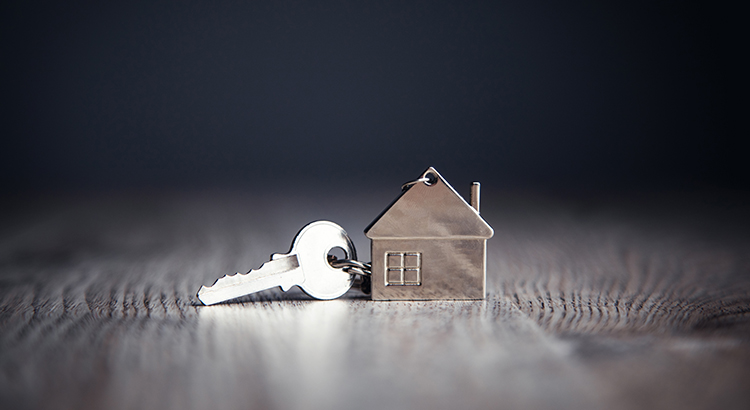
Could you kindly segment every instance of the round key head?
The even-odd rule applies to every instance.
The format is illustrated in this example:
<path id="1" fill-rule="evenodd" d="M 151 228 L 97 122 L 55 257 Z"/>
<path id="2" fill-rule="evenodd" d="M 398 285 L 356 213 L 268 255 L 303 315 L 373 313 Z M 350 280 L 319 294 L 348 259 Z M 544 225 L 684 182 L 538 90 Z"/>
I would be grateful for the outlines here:
<path id="1" fill-rule="evenodd" d="M 356 259 L 356 250 L 351 240 L 343 228 L 333 222 L 325 221 L 315 221 L 302 228 L 295 238 L 291 252 L 296 253 L 305 278 L 303 283 L 299 284 L 300 288 L 312 297 L 319 299 L 335 299 L 347 292 L 353 285 L 353 275 L 345 272 L 341 269 L 332 267 L 328 261 L 328 255 L 331 250 L 338 247 L 344 250 L 346 259 Z"/>

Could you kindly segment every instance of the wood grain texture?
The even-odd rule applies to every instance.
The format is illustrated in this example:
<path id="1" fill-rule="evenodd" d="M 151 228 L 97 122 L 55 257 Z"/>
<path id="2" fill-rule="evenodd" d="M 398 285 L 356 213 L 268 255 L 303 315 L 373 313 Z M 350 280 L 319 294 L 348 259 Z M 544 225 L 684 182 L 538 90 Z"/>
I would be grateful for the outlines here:
<path id="1" fill-rule="evenodd" d="M 397 193 L 386 190 L 332 198 L 290 193 L 258 196 L 224 193 L 137 196 L 125 195 L 9 199 L 0 224 L 0 407 L 73 409 L 422 408 L 535 408 L 539 409 L 746 408 L 750 402 L 750 234 L 746 202 L 733 198 L 653 198 L 647 202 L 565 201 L 529 196 L 484 196 L 483 215 L 497 232 L 488 243 L 488 299 L 480 302 L 372 302 L 356 290 L 336 301 L 312 301 L 300 292 L 267 291 L 232 303 L 203 308 L 194 296 L 198 288 L 224 274 L 258 267 L 273 252 L 286 251 L 298 229 L 311 220 L 329 219 L 347 228 L 364 260 L 370 246 L 361 231 Z"/>

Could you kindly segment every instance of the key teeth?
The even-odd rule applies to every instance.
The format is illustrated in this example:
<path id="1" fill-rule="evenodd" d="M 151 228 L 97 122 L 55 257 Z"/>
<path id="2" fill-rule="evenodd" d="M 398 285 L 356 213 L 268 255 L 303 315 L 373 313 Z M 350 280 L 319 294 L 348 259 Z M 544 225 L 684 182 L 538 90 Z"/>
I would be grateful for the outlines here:
<path id="1" fill-rule="evenodd" d="M 227 284 L 235 283 L 243 277 L 249 274 L 244 274 L 237 272 L 233 274 L 227 274 L 220 278 L 215 281 L 212 285 L 208 287 L 204 286 L 201 287 L 201 290 L 209 290 L 211 289 L 221 282 L 227 282 Z"/>
<path id="2" fill-rule="evenodd" d="M 230 285 L 240 280 L 242 276 L 246 276 L 248 274 L 242 274 L 239 272 L 237 272 L 233 274 L 228 274 L 218 279 L 210 286 L 202 285 L 196 295 L 201 302 L 205 305 L 211 305 L 219 302 L 208 302 L 201 296 L 204 294 L 209 292 L 216 286 L 221 282 L 228 282 L 222 285 Z"/>
<path id="3" fill-rule="evenodd" d="M 276 273 L 282 273 L 299 268 L 298 260 L 295 256 L 284 261 L 280 256 L 263 264 L 257 269 L 252 270 L 244 274 L 239 272 L 232 274 L 228 274 L 218 279 L 210 286 L 202 286 L 197 295 L 198 299 L 205 304 L 209 305 L 242 296 L 262 290 L 268 289 L 274 286 L 280 286 L 285 292 L 295 285 L 298 279 L 292 278 L 286 278 L 282 281 L 276 283 L 273 275 Z M 244 283 L 248 275 L 256 275 L 254 279 Z M 295 283 L 285 283 L 290 281 Z M 270 266 L 271 271 L 268 270 Z"/>

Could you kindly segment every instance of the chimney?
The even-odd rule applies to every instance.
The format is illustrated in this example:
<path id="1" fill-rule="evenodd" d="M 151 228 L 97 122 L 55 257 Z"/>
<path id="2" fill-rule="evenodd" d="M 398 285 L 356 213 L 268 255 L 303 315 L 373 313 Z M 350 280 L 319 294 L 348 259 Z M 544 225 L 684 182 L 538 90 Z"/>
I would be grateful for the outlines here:
<path id="1" fill-rule="evenodd" d="M 471 188 L 471 192 L 470 201 L 472 207 L 479 213 L 480 207 L 480 183 L 478 182 L 473 182 Z"/>

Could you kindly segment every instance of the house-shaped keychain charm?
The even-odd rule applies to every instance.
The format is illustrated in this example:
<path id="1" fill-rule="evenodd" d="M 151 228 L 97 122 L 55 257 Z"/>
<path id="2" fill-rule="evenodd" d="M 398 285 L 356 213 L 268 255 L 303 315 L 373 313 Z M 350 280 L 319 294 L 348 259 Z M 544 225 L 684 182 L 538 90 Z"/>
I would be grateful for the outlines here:
<path id="1" fill-rule="evenodd" d="M 468 300 L 485 298 L 486 278 L 486 241 L 494 235 L 493 230 L 479 214 L 479 183 L 472 183 L 471 206 L 452 188 L 434 168 L 430 167 L 416 181 L 406 184 L 400 196 L 365 229 L 365 235 L 371 239 L 372 274 L 372 300 L 435 300 L 439 299 Z"/>

